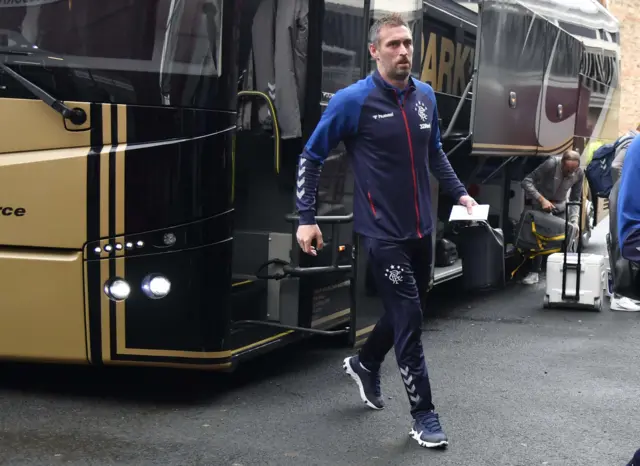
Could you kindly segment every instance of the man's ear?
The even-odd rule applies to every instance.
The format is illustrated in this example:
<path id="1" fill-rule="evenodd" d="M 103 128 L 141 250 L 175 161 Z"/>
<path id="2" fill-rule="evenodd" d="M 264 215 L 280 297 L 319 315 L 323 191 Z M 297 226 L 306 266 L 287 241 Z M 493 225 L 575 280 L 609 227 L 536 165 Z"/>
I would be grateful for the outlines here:
<path id="1" fill-rule="evenodd" d="M 376 61 L 378 58 L 378 51 L 376 46 L 374 45 L 376 44 L 369 44 L 369 50 L 371 57 L 375 59 Z"/>

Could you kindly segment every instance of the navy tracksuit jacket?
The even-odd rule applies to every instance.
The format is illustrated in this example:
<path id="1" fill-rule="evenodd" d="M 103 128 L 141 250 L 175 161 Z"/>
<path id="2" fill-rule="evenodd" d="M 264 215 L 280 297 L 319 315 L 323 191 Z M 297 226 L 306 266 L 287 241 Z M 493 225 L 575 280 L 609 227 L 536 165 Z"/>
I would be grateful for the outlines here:
<path id="1" fill-rule="evenodd" d="M 430 235 L 432 228 L 429 170 L 436 176 L 445 191 L 456 200 L 466 193 L 442 151 L 435 94 L 430 85 L 412 79 L 409 87 L 401 92 L 384 81 L 377 72 L 337 92 L 330 101 L 315 131 L 307 143 L 302 154 L 299 181 L 304 187 L 298 191 L 297 208 L 301 217 L 300 224 L 314 224 L 315 196 L 319 174 L 319 167 L 332 149 L 343 139 L 351 158 L 355 182 L 354 209 L 354 228 L 357 233 L 368 237 L 396 241 L 419 238 Z"/>
<path id="2" fill-rule="evenodd" d="M 332 149 L 342 140 L 350 154 L 355 181 L 354 204 L 354 230 L 365 238 L 364 244 L 386 311 L 360 352 L 360 360 L 368 370 L 377 370 L 385 355 L 393 346 L 413 413 L 433 409 L 430 385 L 420 339 L 422 320 L 420 292 L 426 289 L 430 277 L 432 217 L 429 172 L 433 173 L 445 191 L 457 201 L 466 191 L 453 171 L 442 149 L 435 95 L 430 85 L 411 79 L 407 88 L 400 90 L 385 82 L 377 72 L 339 91 L 333 96 L 302 153 L 298 171 L 297 207 L 302 225 L 314 223 L 315 199 L 321 165 Z"/>

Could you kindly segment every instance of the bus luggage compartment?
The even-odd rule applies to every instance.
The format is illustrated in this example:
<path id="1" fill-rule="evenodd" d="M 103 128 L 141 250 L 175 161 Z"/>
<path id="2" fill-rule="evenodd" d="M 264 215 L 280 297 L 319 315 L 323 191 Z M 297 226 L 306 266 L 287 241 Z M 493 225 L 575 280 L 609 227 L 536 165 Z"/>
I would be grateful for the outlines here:
<path id="1" fill-rule="evenodd" d="M 2 283 L 3 303 L 0 312 L 0 358 L 57 362 L 87 363 L 84 301 L 82 252 L 76 251 L 68 251 L 64 252 L 3 248 L 0 252 L 0 278 Z"/>
<path id="2" fill-rule="evenodd" d="M 489 155 L 518 156 L 559 154 L 572 147 L 575 129 L 586 125 L 586 112 L 580 113 L 578 107 L 580 92 L 580 68 L 584 47 L 580 41 L 537 13 L 536 2 L 529 3 L 515 2 L 508 0 L 490 0 L 483 3 L 480 12 L 480 24 L 475 61 L 476 74 L 473 87 L 472 121 L 473 143 L 472 154 L 477 155 Z"/>

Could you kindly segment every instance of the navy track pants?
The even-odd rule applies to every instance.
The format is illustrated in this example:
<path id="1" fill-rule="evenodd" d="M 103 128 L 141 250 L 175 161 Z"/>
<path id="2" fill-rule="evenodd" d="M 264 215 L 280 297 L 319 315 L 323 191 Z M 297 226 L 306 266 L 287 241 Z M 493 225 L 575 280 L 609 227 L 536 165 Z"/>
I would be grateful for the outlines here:
<path id="1" fill-rule="evenodd" d="M 622 257 L 632 262 L 640 263 L 640 230 L 635 230 L 630 233 L 627 238 L 621 246 L 621 251 Z"/>
<path id="2" fill-rule="evenodd" d="M 410 402 L 412 415 L 433 409 L 431 389 L 421 341 L 423 314 L 422 305 L 430 278 L 432 251 L 432 237 L 428 236 L 421 239 L 398 243 L 363 237 L 363 252 L 368 254 L 371 271 L 384 306 L 385 312 L 376 325 L 360 351 L 360 361 L 369 370 L 377 371 L 390 349 L 394 347 L 398 366 Z"/>

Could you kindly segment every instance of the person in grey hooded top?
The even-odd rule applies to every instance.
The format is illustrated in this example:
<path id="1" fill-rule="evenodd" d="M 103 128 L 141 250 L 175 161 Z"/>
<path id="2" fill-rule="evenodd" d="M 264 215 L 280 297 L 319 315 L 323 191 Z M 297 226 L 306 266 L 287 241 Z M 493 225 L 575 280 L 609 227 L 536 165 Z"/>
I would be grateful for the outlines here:
<path id="1" fill-rule="evenodd" d="M 640 123 L 635 130 L 631 130 L 624 134 L 620 139 L 626 139 L 616 148 L 615 157 L 612 163 L 611 172 L 613 184 L 614 184 L 620 179 L 624 162 L 625 157 L 629 146 L 633 140 L 640 132 Z"/>

